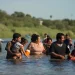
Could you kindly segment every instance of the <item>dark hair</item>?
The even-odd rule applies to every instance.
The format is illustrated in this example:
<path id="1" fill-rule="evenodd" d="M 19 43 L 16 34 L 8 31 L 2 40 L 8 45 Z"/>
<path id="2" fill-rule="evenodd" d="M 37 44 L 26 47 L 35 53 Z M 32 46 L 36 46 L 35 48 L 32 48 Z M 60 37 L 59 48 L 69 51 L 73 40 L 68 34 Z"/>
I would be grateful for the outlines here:
<path id="1" fill-rule="evenodd" d="M 48 37 L 50 38 L 47 38 L 47 43 L 50 39 L 52 42 L 52 38 Z"/>
<path id="2" fill-rule="evenodd" d="M 13 40 L 15 40 L 17 38 L 21 37 L 21 34 L 17 33 L 14 33 L 13 36 Z"/>
<path id="3" fill-rule="evenodd" d="M 50 38 L 50 35 L 47 35 L 47 38 Z"/>
<path id="4" fill-rule="evenodd" d="M 31 42 L 34 42 L 38 39 L 39 35 L 35 34 L 34 33 L 31 37 Z"/>
<path id="5" fill-rule="evenodd" d="M 65 35 L 62 33 L 57 33 L 56 37 L 56 41 L 57 40 L 61 39 L 62 38 L 60 37 Z"/>
<path id="6" fill-rule="evenodd" d="M 23 36 L 21 39 L 21 43 L 27 43 L 28 42 Z"/>
<path id="7" fill-rule="evenodd" d="M 47 35 L 47 33 L 43 34 L 46 35 Z"/>
<path id="8" fill-rule="evenodd" d="M 67 36 L 69 36 L 69 34 L 64 35 Z"/>

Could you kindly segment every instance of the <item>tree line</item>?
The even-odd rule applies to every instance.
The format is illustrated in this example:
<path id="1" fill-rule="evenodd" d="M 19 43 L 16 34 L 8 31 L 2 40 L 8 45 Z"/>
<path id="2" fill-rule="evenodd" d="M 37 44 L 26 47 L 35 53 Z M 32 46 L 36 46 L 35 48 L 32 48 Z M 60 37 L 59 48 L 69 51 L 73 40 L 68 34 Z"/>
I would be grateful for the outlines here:
<path id="1" fill-rule="evenodd" d="M 69 19 L 55 20 L 48 19 L 44 19 L 40 18 L 42 19 L 39 18 L 33 17 L 29 14 L 26 14 L 22 12 L 18 12 L 16 11 L 13 13 L 11 15 L 6 12 L 7 11 L 0 10 L 0 24 L 2 24 L 6 26 L 10 26 L 19 27 L 36 27 L 40 26 L 40 21 L 42 20 L 42 26 L 44 26 L 49 28 L 50 27 L 52 29 L 65 30 L 71 30 L 74 34 L 75 32 L 75 28 L 74 30 L 75 26 L 75 20 Z"/>

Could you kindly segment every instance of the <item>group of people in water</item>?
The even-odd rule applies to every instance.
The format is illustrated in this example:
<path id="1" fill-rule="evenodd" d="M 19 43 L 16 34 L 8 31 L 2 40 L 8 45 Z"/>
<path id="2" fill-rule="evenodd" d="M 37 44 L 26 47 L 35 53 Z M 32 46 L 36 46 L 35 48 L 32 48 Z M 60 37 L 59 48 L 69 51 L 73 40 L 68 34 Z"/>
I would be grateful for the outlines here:
<path id="1" fill-rule="evenodd" d="M 9 59 L 22 59 L 22 54 L 23 54 L 27 57 L 29 57 L 29 55 L 42 55 L 43 54 L 50 55 L 51 59 L 65 59 L 65 55 L 67 55 L 67 59 L 75 60 L 75 48 L 71 53 L 70 51 L 72 44 L 73 46 L 71 38 L 67 34 L 65 35 L 62 33 L 57 33 L 56 36 L 56 41 L 53 42 L 51 37 L 49 35 L 45 34 L 44 35 L 45 37 L 42 41 L 40 37 L 40 36 L 36 34 L 32 34 L 31 39 L 31 41 L 28 45 L 27 49 L 25 50 L 24 51 L 24 46 L 29 42 L 23 37 L 20 36 L 22 35 L 18 33 L 14 33 L 13 36 L 12 40 L 7 43 L 5 49 L 7 52 L 6 58 Z M 29 51 L 30 52 L 28 56 L 26 52 L 27 51 Z"/>

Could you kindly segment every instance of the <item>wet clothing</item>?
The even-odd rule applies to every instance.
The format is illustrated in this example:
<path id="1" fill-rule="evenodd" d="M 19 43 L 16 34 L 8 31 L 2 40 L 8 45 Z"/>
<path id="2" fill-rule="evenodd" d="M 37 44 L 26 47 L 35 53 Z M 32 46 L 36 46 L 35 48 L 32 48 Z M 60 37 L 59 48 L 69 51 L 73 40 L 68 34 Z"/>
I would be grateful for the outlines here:
<path id="1" fill-rule="evenodd" d="M 5 49 L 7 52 L 6 58 L 8 59 L 12 59 L 14 55 L 14 54 L 9 52 L 9 49 L 12 53 L 12 49 L 15 43 L 16 42 L 11 41 L 7 43 Z"/>
<path id="2" fill-rule="evenodd" d="M 75 56 L 75 48 L 71 53 L 72 56 Z"/>
<path id="3" fill-rule="evenodd" d="M 58 46 L 57 42 L 54 42 L 51 46 L 50 51 L 51 49 L 51 53 L 53 52 L 57 54 L 59 54 L 65 56 L 65 55 L 70 53 L 69 49 L 67 48 L 66 44 L 62 43 L 64 44 L 61 44 L 61 46 Z M 51 58 L 55 58 L 58 59 L 58 58 L 52 55 L 51 56 Z"/>
<path id="4" fill-rule="evenodd" d="M 50 48 L 51 46 L 52 45 L 44 44 L 44 46 L 46 50 L 46 55 L 49 55 L 51 52 Z"/>
<path id="5" fill-rule="evenodd" d="M 18 53 L 21 47 L 22 46 L 23 46 L 20 42 L 16 42 L 12 48 L 12 52 L 17 53 Z"/>
<path id="6" fill-rule="evenodd" d="M 18 43 L 13 42 L 15 41 L 11 41 L 7 43 L 5 49 L 7 52 L 6 58 L 8 59 L 12 59 L 15 55 L 15 53 L 17 53 L 16 47 L 19 48 L 17 44 Z M 11 51 L 11 52 L 10 53 L 10 51 Z M 19 51 L 18 50 L 18 52 L 19 52 Z"/>
<path id="7" fill-rule="evenodd" d="M 64 42 L 67 46 L 69 49 L 70 51 L 72 44 L 70 43 L 70 39 L 65 39 Z"/>
<path id="8" fill-rule="evenodd" d="M 38 44 L 31 42 L 29 45 L 28 49 L 31 51 L 31 55 L 42 54 L 45 49 L 44 48 L 43 44 L 41 42 Z"/>
<path id="9" fill-rule="evenodd" d="M 69 39 L 65 39 L 64 42 L 66 45 L 69 45 Z"/>

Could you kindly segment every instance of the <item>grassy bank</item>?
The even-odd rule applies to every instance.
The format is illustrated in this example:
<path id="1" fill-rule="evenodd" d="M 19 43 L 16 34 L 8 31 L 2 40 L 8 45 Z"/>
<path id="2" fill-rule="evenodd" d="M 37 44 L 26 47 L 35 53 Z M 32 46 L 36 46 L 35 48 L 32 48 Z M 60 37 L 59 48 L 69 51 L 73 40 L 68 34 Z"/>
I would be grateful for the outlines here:
<path id="1" fill-rule="evenodd" d="M 11 38 L 14 32 L 22 33 L 20 34 L 23 36 L 25 36 L 27 34 L 33 35 L 31 34 L 35 33 L 39 34 L 42 38 L 44 33 L 48 33 L 52 38 L 55 38 L 55 35 L 59 32 L 63 32 L 64 34 L 69 33 L 72 38 L 75 38 L 75 35 L 72 31 L 68 30 L 62 30 L 62 31 L 55 29 L 48 28 L 43 26 L 35 27 L 9 27 L 11 26 L 8 27 L 0 24 L 0 38 Z"/>

